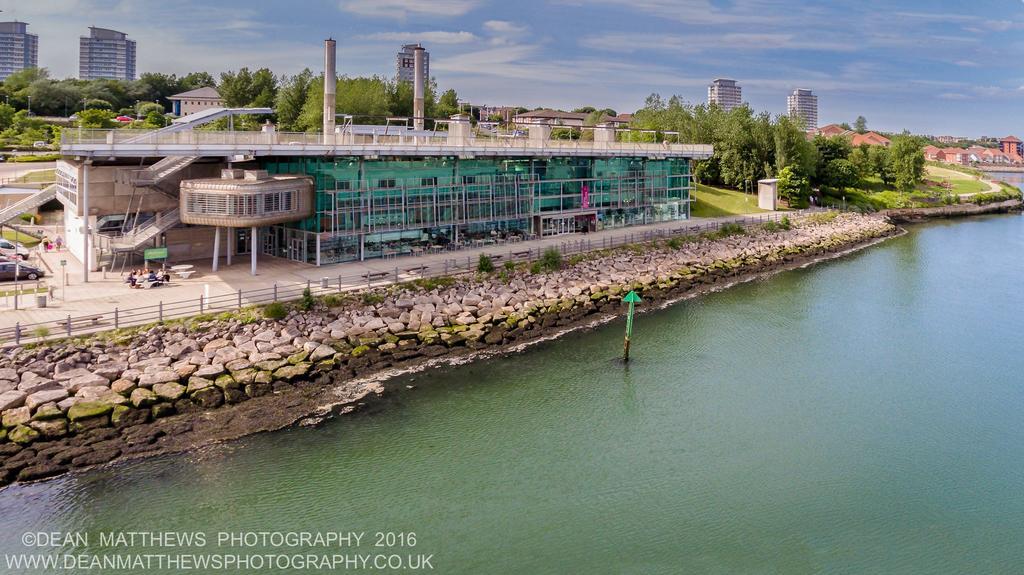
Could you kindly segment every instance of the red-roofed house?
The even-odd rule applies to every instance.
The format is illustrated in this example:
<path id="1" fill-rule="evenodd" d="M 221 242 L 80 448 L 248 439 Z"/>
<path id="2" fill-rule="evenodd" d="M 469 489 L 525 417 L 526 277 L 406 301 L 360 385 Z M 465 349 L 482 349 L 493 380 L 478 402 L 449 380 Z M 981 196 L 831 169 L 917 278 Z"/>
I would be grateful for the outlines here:
<path id="1" fill-rule="evenodd" d="M 837 124 L 830 124 L 817 129 L 816 134 L 824 137 L 845 136 L 851 134 L 853 132 Z"/>
<path id="2" fill-rule="evenodd" d="M 889 147 L 891 144 L 891 140 L 873 131 L 862 134 L 853 133 L 851 139 L 851 143 L 854 147 L 858 147 L 864 144 L 869 145 L 876 145 L 885 147 Z"/>
<path id="3" fill-rule="evenodd" d="M 926 160 L 931 161 L 941 161 L 940 157 L 942 149 L 932 145 L 926 145 L 923 150 Z"/>

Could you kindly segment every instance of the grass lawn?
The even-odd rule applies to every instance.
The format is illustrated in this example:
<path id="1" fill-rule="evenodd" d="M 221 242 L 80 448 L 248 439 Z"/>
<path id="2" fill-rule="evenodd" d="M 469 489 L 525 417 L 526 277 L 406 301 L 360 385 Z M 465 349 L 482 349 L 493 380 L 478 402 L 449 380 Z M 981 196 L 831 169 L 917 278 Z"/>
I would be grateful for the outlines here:
<path id="1" fill-rule="evenodd" d="M 695 201 L 691 205 L 691 217 L 716 217 L 743 214 L 760 213 L 766 211 L 757 207 L 757 195 L 750 195 L 734 190 L 719 188 L 698 184 L 696 193 L 694 197 Z"/>
<path id="2" fill-rule="evenodd" d="M 2 236 L 6 239 L 22 243 L 27 248 L 33 247 L 39 244 L 40 240 L 34 237 L 14 230 L 4 229 L 2 232 Z"/>
<path id="3" fill-rule="evenodd" d="M 939 186 L 933 183 L 922 187 L 929 192 L 944 193 L 948 189 L 940 184 L 948 181 L 951 186 L 950 192 L 957 194 L 968 194 L 988 191 L 989 187 L 987 183 L 980 181 L 977 177 L 950 169 L 928 165 L 925 169 L 926 182 L 938 182 Z"/>
<path id="4" fill-rule="evenodd" d="M 16 180 L 17 182 L 26 183 L 49 183 L 55 181 L 55 169 L 49 169 L 45 170 L 41 170 L 29 172 L 20 176 Z"/>

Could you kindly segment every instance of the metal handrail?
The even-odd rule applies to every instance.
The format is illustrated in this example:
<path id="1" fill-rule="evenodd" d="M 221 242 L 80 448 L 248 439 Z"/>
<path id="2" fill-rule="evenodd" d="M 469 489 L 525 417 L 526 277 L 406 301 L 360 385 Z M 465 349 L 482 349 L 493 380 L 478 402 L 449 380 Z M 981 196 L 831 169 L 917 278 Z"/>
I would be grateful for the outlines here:
<path id="1" fill-rule="evenodd" d="M 197 130 L 174 132 L 126 130 L 106 130 L 90 129 L 62 132 L 62 146 L 72 150 L 77 146 L 106 148 L 120 145 L 140 147 L 167 146 L 230 146 L 239 148 L 274 146 L 297 147 L 344 147 L 355 152 L 371 152 L 385 146 L 410 151 L 437 151 L 441 149 L 530 150 L 569 150 L 633 152 L 638 153 L 679 153 L 710 154 L 711 146 L 703 144 L 656 143 L 623 141 L 607 142 L 575 139 L 571 140 L 552 139 L 540 141 L 527 138 L 500 138 L 468 137 L 463 139 L 435 136 L 396 134 L 363 134 L 341 133 L 328 135 L 300 132 L 210 131 Z"/>
<path id="2" fill-rule="evenodd" d="M 17 322 L 13 328 L 0 329 L 0 341 L 12 341 L 16 345 L 41 338 L 33 335 L 40 326 L 49 329 L 57 326 L 61 331 L 60 336 L 70 337 L 80 334 L 144 325 L 209 313 L 239 310 L 248 306 L 299 299 L 306 288 L 315 296 L 349 292 L 427 278 L 455 275 L 475 272 L 478 260 L 472 256 L 448 258 L 441 264 L 414 271 L 397 266 L 387 272 L 367 272 L 323 278 L 319 281 L 308 280 L 304 283 L 274 284 L 270 287 L 195 298 L 124 309 L 116 307 L 112 312 L 105 312 L 30 323 Z M 563 242 L 556 247 L 565 256 L 660 239 L 717 231 L 725 224 L 737 224 L 746 228 L 814 212 L 828 211 L 822 207 L 791 212 L 744 216 L 728 220 L 686 225 L 673 229 L 645 230 L 619 237 L 606 237 L 599 241 L 583 238 Z M 517 249 L 516 243 L 488 252 L 488 256 L 502 264 L 507 261 L 522 262 L 538 259 L 546 248 L 531 248 Z M 98 315 L 102 316 L 103 323 L 91 319 Z M 414 259 L 406 263 L 414 265 Z"/>

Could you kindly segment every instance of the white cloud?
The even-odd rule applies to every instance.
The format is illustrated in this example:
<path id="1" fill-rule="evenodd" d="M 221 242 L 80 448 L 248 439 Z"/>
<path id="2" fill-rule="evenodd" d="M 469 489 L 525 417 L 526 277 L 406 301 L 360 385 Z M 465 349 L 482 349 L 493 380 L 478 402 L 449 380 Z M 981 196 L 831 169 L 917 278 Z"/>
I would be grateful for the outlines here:
<path id="1" fill-rule="evenodd" d="M 581 45 L 588 48 L 624 53 L 632 53 L 640 51 L 661 51 L 692 54 L 707 52 L 714 52 L 780 50 L 784 49 L 847 52 L 857 50 L 856 45 L 850 42 L 834 41 L 819 41 L 792 34 L 780 33 L 740 34 L 741 33 L 676 35 L 672 34 L 648 34 L 644 35 L 617 33 L 587 36 L 580 40 Z"/>
<path id="2" fill-rule="evenodd" d="M 479 40 L 476 35 L 467 31 L 428 31 L 424 32 L 382 32 L 358 36 L 354 39 L 361 40 L 399 42 L 413 43 L 418 42 L 437 44 L 462 44 Z"/>
<path id="3" fill-rule="evenodd" d="M 340 9 L 347 12 L 363 16 L 404 20 L 410 16 L 421 17 L 449 17 L 462 16 L 480 5 L 481 0 L 341 0 L 339 4 Z"/>
<path id="4" fill-rule="evenodd" d="M 526 26 L 520 25 L 510 21 L 498 20 L 489 20 L 484 22 L 483 26 L 485 30 L 497 34 L 512 35 L 525 33 L 528 29 Z"/>

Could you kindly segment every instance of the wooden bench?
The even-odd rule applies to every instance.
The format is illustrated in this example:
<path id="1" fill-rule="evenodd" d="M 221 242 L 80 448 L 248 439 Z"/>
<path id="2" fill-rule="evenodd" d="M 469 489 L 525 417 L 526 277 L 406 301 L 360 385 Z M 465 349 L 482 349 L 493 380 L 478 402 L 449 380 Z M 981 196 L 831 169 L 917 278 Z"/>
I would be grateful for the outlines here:
<path id="1" fill-rule="evenodd" d="M 488 257 L 493 261 L 497 261 L 502 259 L 503 258 L 503 254 L 488 254 Z"/>
<path id="2" fill-rule="evenodd" d="M 406 273 L 413 274 L 418 274 L 429 269 L 429 266 L 423 265 L 407 269 L 406 268 Z"/>
<path id="3" fill-rule="evenodd" d="M 74 317 L 70 318 L 71 327 L 83 325 L 98 325 L 103 318 L 103 314 L 93 314 L 93 315 Z M 68 329 L 69 319 L 66 318 L 53 322 L 57 325 L 65 329 Z"/>
<path id="4" fill-rule="evenodd" d="M 516 258 L 525 257 L 529 257 L 531 253 L 531 250 L 523 250 L 525 251 L 521 251 L 513 252 L 511 255 Z"/>
<path id="5" fill-rule="evenodd" d="M 363 274 L 362 277 L 365 279 L 371 280 L 382 279 L 388 277 L 392 272 L 374 272 L 372 273 Z"/>

